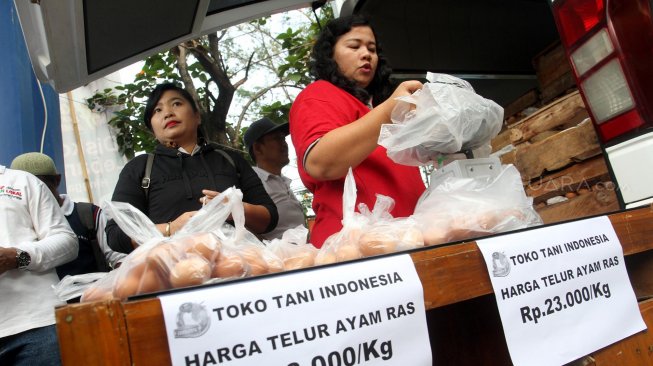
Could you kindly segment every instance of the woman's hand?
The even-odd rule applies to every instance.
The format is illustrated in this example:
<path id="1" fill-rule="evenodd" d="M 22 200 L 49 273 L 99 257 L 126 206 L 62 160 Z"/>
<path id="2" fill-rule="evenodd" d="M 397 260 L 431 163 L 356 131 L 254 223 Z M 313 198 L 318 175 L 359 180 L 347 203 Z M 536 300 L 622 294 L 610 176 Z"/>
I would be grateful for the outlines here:
<path id="1" fill-rule="evenodd" d="M 214 198 L 222 192 L 220 192 L 205 189 L 201 191 L 203 195 L 204 193 L 204 196 L 200 198 L 200 202 L 203 206 L 207 204 Z M 226 197 L 224 203 L 226 203 Z"/>
<path id="2" fill-rule="evenodd" d="M 172 235 L 184 226 L 198 211 L 190 211 L 184 213 L 179 216 L 174 220 L 168 223 L 164 223 L 156 225 L 159 230 L 165 236 Z M 169 233 L 167 232 L 168 228 L 169 223 Z"/>
<path id="3" fill-rule="evenodd" d="M 270 221 L 271 217 L 267 208 L 261 205 L 255 205 L 243 202 L 243 206 L 245 219 L 245 226 L 254 233 L 261 233 L 265 231 Z M 199 201 L 204 205 L 221 193 L 219 192 L 205 189 L 201 191 L 204 196 Z M 228 221 L 233 220 L 231 213 L 227 219 Z M 223 203 L 228 203 L 228 200 L 225 196 Z"/>
<path id="4" fill-rule="evenodd" d="M 416 80 L 409 80 L 401 83 L 397 87 L 391 96 L 385 101 L 375 109 L 382 108 L 387 117 L 388 123 L 391 123 L 391 114 L 398 101 L 397 102 L 396 98 L 411 95 L 418 90 L 422 89 L 423 85 L 420 81 Z"/>
<path id="5" fill-rule="evenodd" d="M 398 85 L 390 98 L 391 99 L 398 97 L 407 95 L 411 95 L 418 90 L 422 89 L 423 85 L 421 81 L 415 80 L 407 80 Z"/>
<path id="6" fill-rule="evenodd" d="M 307 155 L 304 168 L 307 173 L 316 180 L 323 181 L 338 179 L 346 176 L 349 167 L 355 167 L 363 161 L 378 147 L 377 143 L 382 124 L 390 124 L 392 111 L 397 103 L 395 98 L 409 95 L 422 88 L 423 84 L 416 80 L 409 80 L 401 83 L 388 99 L 357 120 L 332 130 L 323 136 Z"/>

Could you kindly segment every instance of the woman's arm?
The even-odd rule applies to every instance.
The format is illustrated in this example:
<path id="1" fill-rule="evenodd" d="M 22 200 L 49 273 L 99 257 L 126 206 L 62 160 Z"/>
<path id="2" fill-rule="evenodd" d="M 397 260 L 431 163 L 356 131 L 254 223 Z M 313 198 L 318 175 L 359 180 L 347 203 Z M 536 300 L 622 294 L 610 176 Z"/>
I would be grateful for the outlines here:
<path id="1" fill-rule="evenodd" d="M 139 156 L 127 163 L 121 172 L 113 192 L 112 201 L 127 202 L 142 212 L 147 212 L 147 203 L 144 190 L 141 186 L 141 179 L 144 173 L 146 156 Z M 105 229 L 107 244 L 113 250 L 122 253 L 130 253 L 138 245 L 134 241 L 121 230 L 114 220 L 109 220 L 106 225 Z"/>
<path id="2" fill-rule="evenodd" d="M 270 225 L 271 219 L 271 215 L 269 210 L 265 206 L 246 203 L 244 203 L 244 211 L 246 226 L 249 230 L 256 234 L 266 233 L 271 230 L 267 230 Z M 275 225 L 276 228 L 276 222 Z"/>
<path id="3" fill-rule="evenodd" d="M 395 98 L 411 94 L 422 87 L 422 83 L 415 80 L 402 82 L 388 99 L 357 120 L 344 126 L 335 129 L 325 134 L 313 148 L 309 151 L 305 161 L 304 170 L 314 179 L 322 181 L 338 179 L 344 177 L 350 167 L 355 167 L 368 157 L 378 145 L 377 143 L 382 124 L 391 123 L 391 113 L 397 102 Z"/>

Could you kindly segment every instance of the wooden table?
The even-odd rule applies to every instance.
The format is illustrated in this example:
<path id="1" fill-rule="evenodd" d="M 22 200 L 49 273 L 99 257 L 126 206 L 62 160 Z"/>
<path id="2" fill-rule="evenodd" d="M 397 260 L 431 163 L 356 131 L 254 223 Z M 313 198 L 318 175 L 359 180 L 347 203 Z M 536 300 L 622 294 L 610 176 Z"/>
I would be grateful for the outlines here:
<path id="1" fill-rule="evenodd" d="M 475 242 L 471 241 L 423 249 L 410 253 L 423 286 L 434 362 L 439 365 L 511 365 L 489 276 L 481 254 Z M 167 341 L 161 307 L 157 297 L 139 300 L 123 301 L 117 300 L 69 305 L 56 309 L 57 328 L 64 365 L 170 365 Z M 631 282 L 640 302 L 640 308 L 647 326 L 653 326 L 653 300 L 647 300 L 653 293 L 653 211 L 650 206 L 608 215 L 622 244 Z M 584 364 L 605 365 L 653 365 L 653 336 L 646 330 L 585 357 Z"/>

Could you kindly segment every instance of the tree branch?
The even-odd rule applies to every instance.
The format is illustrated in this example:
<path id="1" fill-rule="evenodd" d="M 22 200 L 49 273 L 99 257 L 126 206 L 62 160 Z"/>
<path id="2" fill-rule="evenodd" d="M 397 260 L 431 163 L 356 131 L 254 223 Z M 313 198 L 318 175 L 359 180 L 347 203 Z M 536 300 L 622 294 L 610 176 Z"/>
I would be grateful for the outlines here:
<path id="1" fill-rule="evenodd" d="M 185 88 L 199 105 L 199 108 L 204 112 L 208 111 L 209 107 L 208 106 L 203 106 L 199 103 L 200 99 L 191 77 L 188 71 L 187 56 L 187 51 L 185 47 L 180 45 L 181 46 L 176 46 L 171 49 L 171 52 L 175 57 L 177 61 L 176 66 L 184 83 Z"/>
<path id="2" fill-rule="evenodd" d="M 279 86 L 284 80 L 279 80 L 274 84 L 258 90 L 245 104 L 242 109 L 235 126 L 234 127 L 234 136 L 232 137 L 232 141 L 238 141 L 238 136 L 240 132 L 243 120 L 244 120 L 246 113 L 248 109 L 256 100 L 260 98 L 269 91 Z"/>
<path id="3" fill-rule="evenodd" d="M 245 69 L 245 76 L 241 79 L 235 83 L 233 84 L 236 89 L 246 82 L 247 81 L 249 72 L 252 65 L 252 61 L 254 56 L 255 56 L 255 52 L 253 52 L 250 56 L 246 66 Z"/>

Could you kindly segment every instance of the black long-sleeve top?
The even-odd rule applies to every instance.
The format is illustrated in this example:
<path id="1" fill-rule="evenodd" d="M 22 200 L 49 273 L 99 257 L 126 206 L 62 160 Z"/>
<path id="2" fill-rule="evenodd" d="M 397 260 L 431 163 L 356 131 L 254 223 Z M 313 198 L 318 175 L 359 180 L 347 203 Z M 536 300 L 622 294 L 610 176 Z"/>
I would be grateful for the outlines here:
<path id="1" fill-rule="evenodd" d="M 278 219 L 278 213 L 274 203 L 265 190 L 259 178 L 245 159 L 239 153 L 223 150 L 233 159 L 233 164 L 212 145 L 204 144 L 193 156 L 159 144 L 156 148 L 150 178 L 149 197 L 147 197 L 141 183 L 145 170 L 147 154 L 138 156 L 127 163 L 121 172 L 112 197 L 112 201 L 127 202 L 144 213 L 156 224 L 170 222 L 185 212 L 198 210 L 202 207 L 199 200 L 203 195 L 201 191 L 207 189 L 222 192 L 234 186 L 243 192 L 243 202 L 266 207 L 270 213 L 271 219 L 266 231 L 270 231 L 276 227 Z M 107 240 L 110 247 L 117 252 L 129 253 L 134 249 L 129 238 L 111 219 L 106 226 Z"/>

